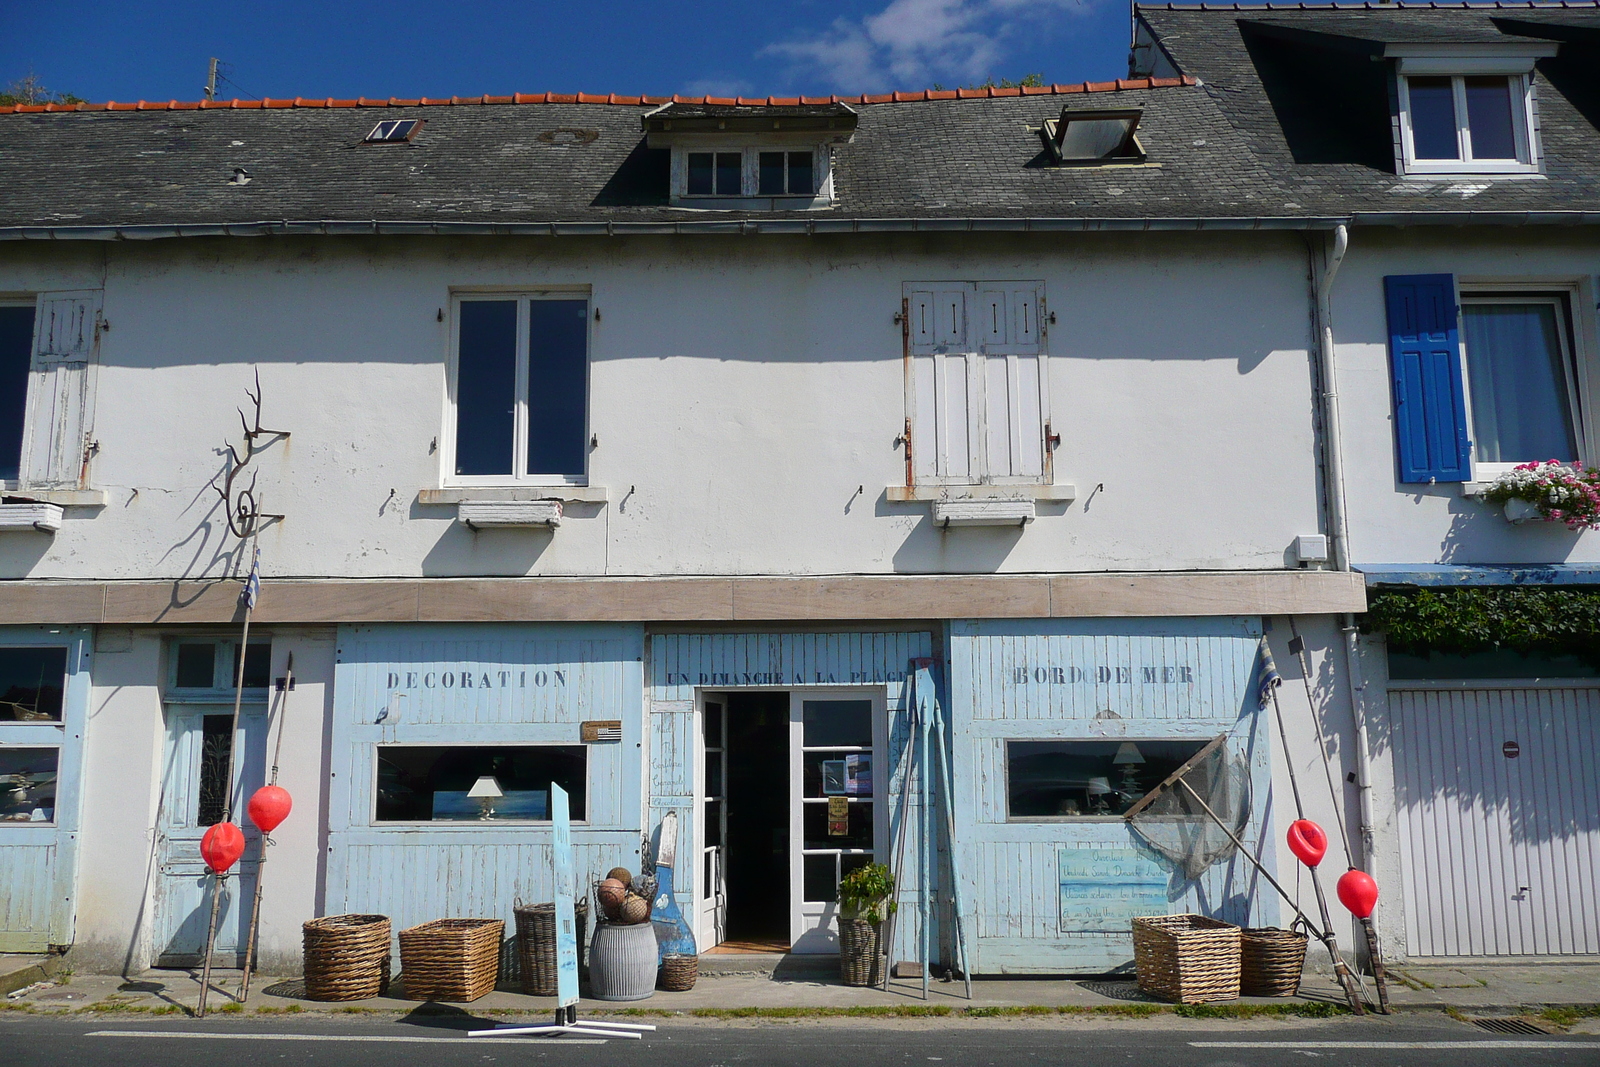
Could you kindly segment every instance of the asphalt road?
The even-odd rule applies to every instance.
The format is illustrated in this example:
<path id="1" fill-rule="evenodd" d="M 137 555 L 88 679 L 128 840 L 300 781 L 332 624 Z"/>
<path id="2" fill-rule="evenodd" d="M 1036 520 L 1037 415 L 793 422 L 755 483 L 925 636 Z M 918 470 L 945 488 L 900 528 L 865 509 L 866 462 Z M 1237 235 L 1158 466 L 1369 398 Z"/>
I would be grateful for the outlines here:
<path id="1" fill-rule="evenodd" d="M 19 1067 L 82 1067 L 89 1063 L 136 1067 L 336 1064 L 345 1067 L 446 1067 L 528 1063 L 604 1067 L 734 1067 L 738 1065 L 813 1067 L 989 1067 L 1126 1067 L 1245 1067 L 1312 1062 L 1360 1067 L 1600 1064 L 1600 1037 L 1509 1038 L 1486 1034 L 1441 1017 L 1297 1024 L 1176 1026 L 1169 1023 L 1016 1025 L 959 1026 L 923 1023 L 840 1026 L 805 1023 L 750 1025 L 665 1023 L 639 1040 L 464 1036 L 466 1027 L 486 1024 L 468 1019 L 320 1019 L 135 1021 L 126 1016 L 57 1019 L 34 1016 L 0 1019 L 0 1062 Z"/>

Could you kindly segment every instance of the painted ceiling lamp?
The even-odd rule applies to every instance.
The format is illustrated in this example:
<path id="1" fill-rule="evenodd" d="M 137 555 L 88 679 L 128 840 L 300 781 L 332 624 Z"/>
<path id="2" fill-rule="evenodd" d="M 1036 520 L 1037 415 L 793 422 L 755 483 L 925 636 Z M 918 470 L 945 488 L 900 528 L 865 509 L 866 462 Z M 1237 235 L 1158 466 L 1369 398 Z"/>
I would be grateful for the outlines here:
<path id="1" fill-rule="evenodd" d="M 1137 745 L 1130 741 L 1125 741 L 1120 744 L 1112 762 L 1114 766 L 1121 767 L 1122 777 L 1118 787 L 1122 793 L 1132 796 L 1142 792 L 1138 776 L 1138 768 L 1146 762 Z"/>

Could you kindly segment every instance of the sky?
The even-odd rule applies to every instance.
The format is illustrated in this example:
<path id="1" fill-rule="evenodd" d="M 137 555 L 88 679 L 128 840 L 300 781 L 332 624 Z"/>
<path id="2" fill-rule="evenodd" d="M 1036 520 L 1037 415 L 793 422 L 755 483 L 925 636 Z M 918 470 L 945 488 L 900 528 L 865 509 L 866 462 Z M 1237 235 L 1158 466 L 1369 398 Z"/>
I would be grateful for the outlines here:
<path id="1" fill-rule="evenodd" d="M 782 3 L 687 2 L 672 4 L 617 0 L 582 3 L 389 0 L 253 3 L 122 2 L 80 0 L 66 9 L 47 3 L 0 0 L 0 88 L 32 72 L 43 86 L 93 101 L 201 99 L 209 57 L 220 57 L 228 78 L 218 97 L 443 97 L 542 91 L 738 95 L 842 94 L 962 86 L 1038 73 L 1048 82 L 1103 80 L 1126 75 L 1129 0 L 788 0 Z"/>

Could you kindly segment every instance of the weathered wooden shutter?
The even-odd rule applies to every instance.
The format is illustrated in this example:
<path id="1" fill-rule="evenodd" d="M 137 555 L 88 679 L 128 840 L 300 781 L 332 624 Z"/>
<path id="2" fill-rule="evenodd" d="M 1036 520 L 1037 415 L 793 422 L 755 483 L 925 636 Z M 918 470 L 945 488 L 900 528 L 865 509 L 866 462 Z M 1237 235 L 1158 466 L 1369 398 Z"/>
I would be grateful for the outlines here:
<path id="1" fill-rule="evenodd" d="M 92 393 L 91 378 L 98 336 L 101 290 L 41 294 L 38 301 L 20 477 L 22 488 L 71 488 L 80 484 L 92 428 Z"/>
<path id="2" fill-rule="evenodd" d="M 972 399 L 977 395 L 976 362 L 970 359 L 967 325 L 967 286 L 951 286 L 907 291 L 907 329 L 912 365 L 912 425 L 913 471 L 917 481 L 973 480 L 977 471 L 976 458 L 978 410 Z"/>
<path id="3" fill-rule="evenodd" d="M 1040 304 L 1038 287 L 1031 283 L 1005 283 L 978 286 L 971 296 L 970 331 L 983 366 L 983 481 L 1037 483 L 1043 478 L 1044 462 L 1045 380 L 1040 332 Z"/>
<path id="4" fill-rule="evenodd" d="M 1471 461 L 1454 282 L 1452 274 L 1389 276 L 1384 279 L 1390 342 L 1391 374 L 1400 483 L 1455 482 L 1470 480 Z"/>

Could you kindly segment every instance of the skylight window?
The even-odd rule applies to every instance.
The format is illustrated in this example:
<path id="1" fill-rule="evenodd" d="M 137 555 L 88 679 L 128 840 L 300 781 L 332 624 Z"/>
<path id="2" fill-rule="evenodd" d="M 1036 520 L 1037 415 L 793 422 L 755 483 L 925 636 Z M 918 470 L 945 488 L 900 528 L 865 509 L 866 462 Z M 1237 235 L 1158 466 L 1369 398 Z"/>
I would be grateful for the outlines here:
<path id="1" fill-rule="evenodd" d="M 1060 118 L 1045 121 L 1039 133 L 1054 163 L 1061 165 L 1090 165 L 1110 163 L 1139 163 L 1145 160 L 1145 154 L 1136 137 L 1137 128 L 1142 115 L 1142 109 L 1077 111 L 1063 108 Z"/>
<path id="2" fill-rule="evenodd" d="M 1431 74 L 1400 77 L 1404 158 L 1406 172 L 1519 172 L 1536 170 L 1531 136 L 1525 76 L 1518 74 Z"/>
<path id="3" fill-rule="evenodd" d="M 423 120 L 407 119 L 380 121 L 364 139 L 363 143 L 376 144 L 407 143 L 411 141 L 419 130 Z"/>

